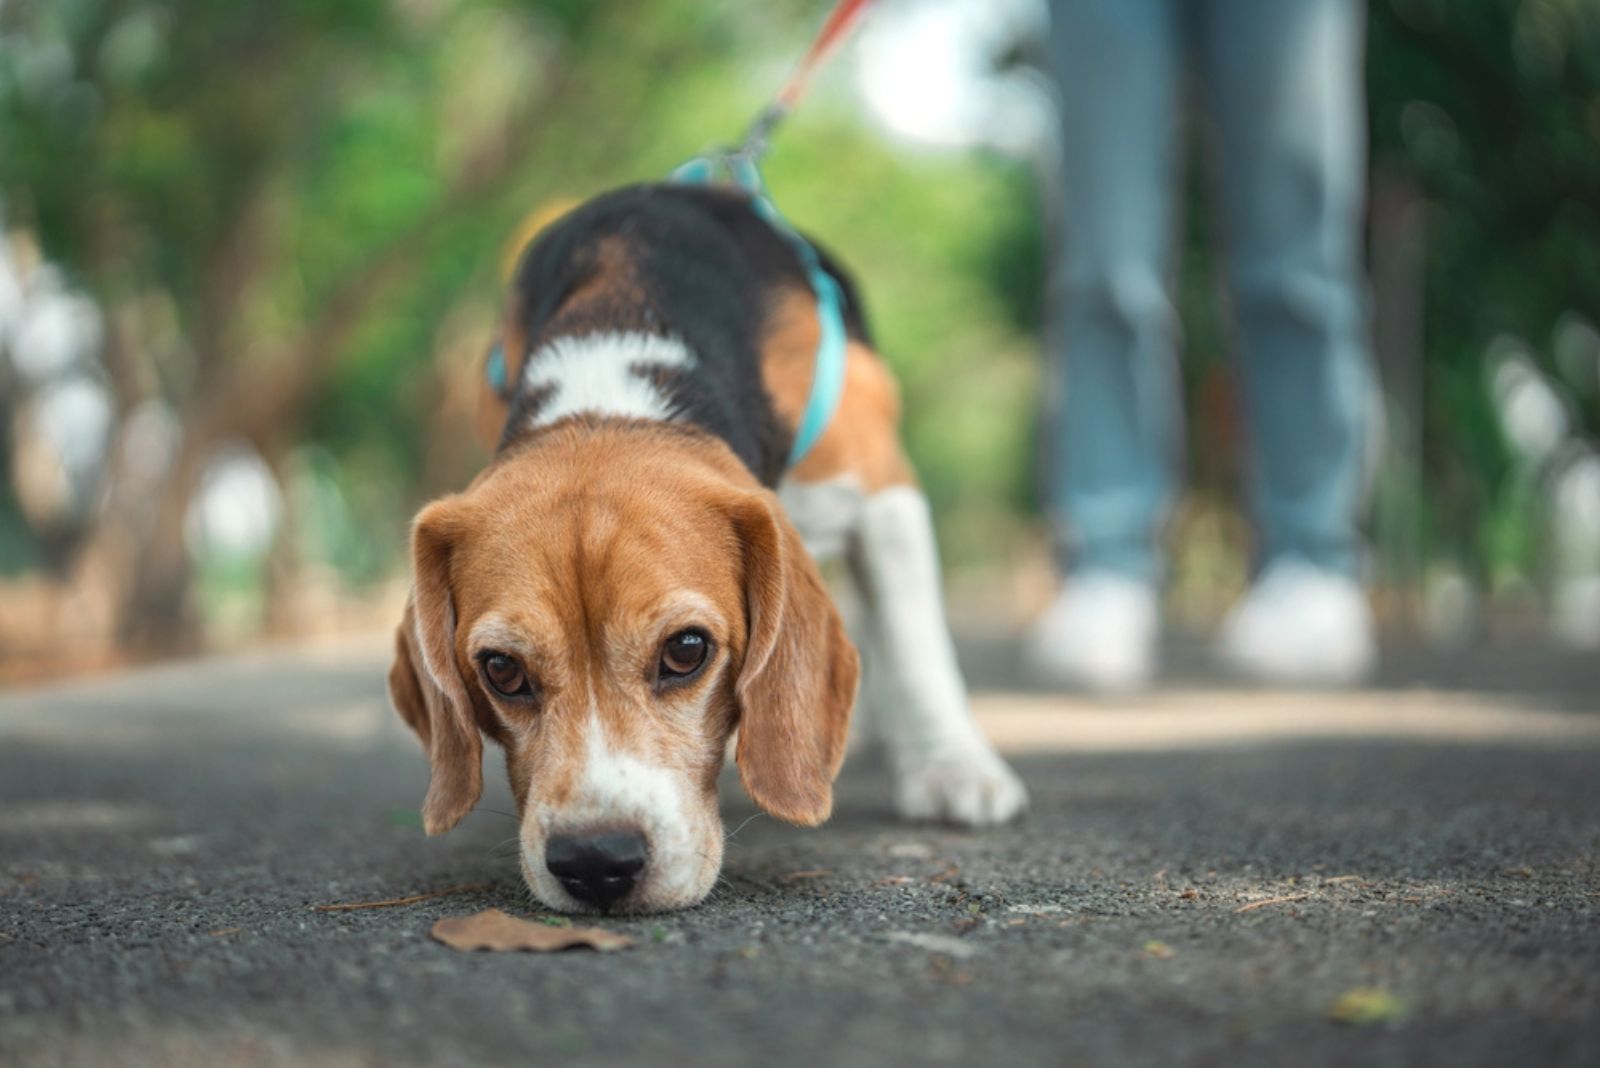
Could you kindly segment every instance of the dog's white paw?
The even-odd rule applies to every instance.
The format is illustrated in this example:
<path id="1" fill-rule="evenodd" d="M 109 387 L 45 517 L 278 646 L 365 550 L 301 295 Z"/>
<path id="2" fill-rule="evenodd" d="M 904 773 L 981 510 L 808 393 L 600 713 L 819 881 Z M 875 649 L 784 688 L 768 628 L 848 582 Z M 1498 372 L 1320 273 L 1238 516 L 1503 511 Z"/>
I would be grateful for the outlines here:
<path id="1" fill-rule="evenodd" d="M 1007 764 L 982 741 L 976 741 L 958 750 L 947 750 L 937 755 L 893 758 L 895 803 L 900 816 L 910 820 L 947 822 L 972 828 L 1003 824 L 1017 817 L 1027 806 L 1027 790 Z"/>

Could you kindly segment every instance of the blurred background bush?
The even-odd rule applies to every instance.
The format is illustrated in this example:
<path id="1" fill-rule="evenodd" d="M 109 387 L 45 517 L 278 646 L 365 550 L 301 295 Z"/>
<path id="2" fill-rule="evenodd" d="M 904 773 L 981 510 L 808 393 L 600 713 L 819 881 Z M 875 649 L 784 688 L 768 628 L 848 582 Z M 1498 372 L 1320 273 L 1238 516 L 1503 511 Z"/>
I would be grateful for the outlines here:
<path id="1" fill-rule="evenodd" d="M 0 678 L 36 675 L 214 643 L 392 625 L 404 590 L 406 521 L 422 500 L 463 484 L 483 461 L 467 430 L 508 264 L 521 241 L 569 204 L 613 185 L 660 176 L 688 155 L 735 134 L 781 81 L 829 6 L 821 0 L 0 0 Z M 1374 572 L 1387 625 L 1458 645 L 1509 630 L 1600 648 L 1600 2 L 1593 0 L 1373 0 L 1369 48 L 1373 334 L 1387 417 L 1371 520 Z M 767 178 L 785 212 L 839 251 L 861 277 L 884 351 L 904 380 L 909 442 L 937 510 L 957 613 L 965 626 L 1013 627 L 1050 594 L 1047 540 L 1033 508 L 1047 227 L 1055 158 L 1048 83 L 1037 68 L 1044 0 L 884 0 L 777 140 Z M 1229 330 L 1206 213 L 1206 129 L 1197 118 L 1183 195 L 1192 203 L 1179 281 L 1186 331 L 1190 493 L 1174 524 L 1172 606 L 1181 622 L 1206 624 L 1243 583 L 1250 545 L 1240 511 Z"/>

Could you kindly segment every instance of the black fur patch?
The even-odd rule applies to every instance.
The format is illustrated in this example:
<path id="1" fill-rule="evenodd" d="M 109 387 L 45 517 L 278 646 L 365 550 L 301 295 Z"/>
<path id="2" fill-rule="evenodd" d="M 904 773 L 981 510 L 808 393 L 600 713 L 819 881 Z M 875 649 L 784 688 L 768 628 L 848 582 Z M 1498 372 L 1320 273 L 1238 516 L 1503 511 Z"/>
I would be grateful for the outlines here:
<path id="1" fill-rule="evenodd" d="M 783 474 L 792 434 L 779 423 L 762 383 L 759 346 L 765 318 L 784 291 L 810 288 L 804 269 L 789 242 L 755 213 L 746 194 L 723 187 L 670 183 L 629 186 L 599 196 L 568 214 L 541 234 L 522 255 L 513 284 L 530 353 L 557 338 L 607 332 L 634 332 L 679 339 L 695 357 L 693 368 L 635 368 L 663 388 L 677 418 L 721 438 L 764 484 L 774 486 Z M 573 305 L 568 300 L 603 270 L 599 249 L 620 244 L 631 272 L 629 287 Z M 549 391 L 531 391 L 520 381 L 514 383 L 502 450 L 524 434 Z M 819 261 L 841 286 L 846 330 L 853 339 L 870 341 L 854 284 L 819 247 Z"/>

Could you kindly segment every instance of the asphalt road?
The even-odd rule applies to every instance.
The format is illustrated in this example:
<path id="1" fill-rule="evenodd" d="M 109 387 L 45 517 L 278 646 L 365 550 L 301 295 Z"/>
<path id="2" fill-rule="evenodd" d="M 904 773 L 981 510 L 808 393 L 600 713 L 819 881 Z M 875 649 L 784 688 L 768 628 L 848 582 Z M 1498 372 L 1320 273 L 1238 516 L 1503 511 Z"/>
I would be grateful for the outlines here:
<path id="1" fill-rule="evenodd" d="M 0 697 L 0 1063 L 7 1065 L 412 1065 L 576 1063 L 618 1065 L 1080 1064 L 1600 1064 L 1600 673 L 1589 661 L 1474 658 L 1453 668 L 1387 672 L 1387 689 L 1311 697 L 1247 692 L 1193 680 L 1138 702 L 1111 706 L 994 689 L 1008 671 L 1004 648 L 976 651 L 983 715 L 1030 785 L 1035 810 L 1015 829 L 973 834 L 897 824 L 870 759 L 847 767 L 833 823 L 807 832 L 757 817 L 732 783 L 724 792 L 731 839 L 723 884 L 709 904 L 685 913 L 609 923 L 638 941 L 619 953 L 459 954 L 427 938 L 434 920 L 491 906 L 535 916 L 513 871 L 511 806 L 497 767 L 487 804 L 451 836 L 427 840 L 414 821 L 426 774 L 415 743 L 384 707 L 381 656 L 368 649 L 270 654 L 184 664 Z M 397 908 L 319 913 L 312 905 L 389 898 L 466 883 L 487 887 Z"/>

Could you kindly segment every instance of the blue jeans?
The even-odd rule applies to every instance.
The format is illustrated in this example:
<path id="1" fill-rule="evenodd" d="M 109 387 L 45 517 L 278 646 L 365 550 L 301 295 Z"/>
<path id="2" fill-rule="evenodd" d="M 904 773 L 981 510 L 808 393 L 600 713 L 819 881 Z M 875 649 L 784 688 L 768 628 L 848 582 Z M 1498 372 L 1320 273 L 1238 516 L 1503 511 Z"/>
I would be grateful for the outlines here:
<path id="1" fill-rule="evenodd" d="M 1054 286 L 1057 403 L 1046 428 L 1047 495 L 1073 570 L 1106 569 L 1153 581 L 1160 571 L 1156 540 L 1172 496 L 1181 425 L 1175 352 L 1179 329 L 1167 284 L 1172 250 L 1179 98 L 1192 65 L 1215 127 L 1228 278 L 1237 319 L 1249 482 L 1263 561 L 1290 554 L 1350 574 L 1359 568 L 1358 510 L 1363 493 L 1369 378 L 1360 256 L 1365 163 L 1362 63 L 1364 12 L 1361 0 L 1052 0 L 1051 52 L 1060 77 L 1064 189 Z"/>

